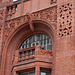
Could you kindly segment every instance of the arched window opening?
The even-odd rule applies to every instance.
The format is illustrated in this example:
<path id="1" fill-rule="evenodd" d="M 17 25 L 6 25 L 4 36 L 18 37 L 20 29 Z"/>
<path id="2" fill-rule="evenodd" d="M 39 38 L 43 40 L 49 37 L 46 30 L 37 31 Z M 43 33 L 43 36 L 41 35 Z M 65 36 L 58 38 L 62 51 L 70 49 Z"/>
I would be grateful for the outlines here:
<path id="1" fill-rule="evenodd" d="M 23 49 L 31 47 L 38 45 L 40 45 L 44 47 L 44 51 L 45 50 L 49 49 L 52 50 L 52 42 L 50 38 L 46 35 L 44 34 L 35 34 L 37 35 L 33 35 L 26 39 L 21 45 L 19 49 Z"/>

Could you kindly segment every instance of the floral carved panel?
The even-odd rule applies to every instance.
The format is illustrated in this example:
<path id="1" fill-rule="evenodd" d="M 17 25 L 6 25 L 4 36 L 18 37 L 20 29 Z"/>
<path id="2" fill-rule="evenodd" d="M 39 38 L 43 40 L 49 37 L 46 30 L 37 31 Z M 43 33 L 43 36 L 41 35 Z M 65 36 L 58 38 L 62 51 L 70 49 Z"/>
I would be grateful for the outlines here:
<path id="1" fill-rule="evenodd" d="M 18 27 L 26 22 L 31 23 L 33 22 L 29 21 L 29 19 L 30 17 L 30 20 L 38 19 L 46 21 L 50 23 L 50 26 L 51 24 L 54 28 L 54 29 L 58 28 L 56 27 L 57 21 L 57 7 L 53 7 L 51 8 L 46 9 L 36 12 L 30 14 L 32 15 L 28 17 L 28 15 L 27 14 L 23 16 L 10 20 L 7 20 L 5 24 L 5 30 L 4 34 L 5 38 L 7 38 L 9 34 L 13 31 Z"/>
<path id="2" fill-rule="evenodd" d="M 65 36 L 72 34 L 72 4 L 70 3 L 63 5 L 59 8 L 59 35 L 60 37 Z"/>

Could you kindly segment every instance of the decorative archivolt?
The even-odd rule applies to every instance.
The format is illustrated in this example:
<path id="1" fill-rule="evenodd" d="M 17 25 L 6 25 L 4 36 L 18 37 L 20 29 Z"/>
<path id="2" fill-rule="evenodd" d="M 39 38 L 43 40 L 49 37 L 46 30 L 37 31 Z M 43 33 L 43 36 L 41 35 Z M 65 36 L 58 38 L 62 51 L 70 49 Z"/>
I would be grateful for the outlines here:
<path id="1" fill-rule="evenodd" d="M 51 7 L 53 8 L 50 8 L 43 10 L 33 13 L 30 14 L 28 13 L 25 15 L 11 20 L 7 21 L 6 20 L 5 26 L 5 30 L 4 35 L 6 39 L 10 33 L 18 27 L 26 22 L 28 22 L 30 26 L 30 28 L 33 32 L 34 31 L 34 27 L 32 21 L 32 20 L 37 19 L 39 19 L 44 20 L 48 22 L 56 29 L 57 17 L 57 11 L 56 7 Z"/>

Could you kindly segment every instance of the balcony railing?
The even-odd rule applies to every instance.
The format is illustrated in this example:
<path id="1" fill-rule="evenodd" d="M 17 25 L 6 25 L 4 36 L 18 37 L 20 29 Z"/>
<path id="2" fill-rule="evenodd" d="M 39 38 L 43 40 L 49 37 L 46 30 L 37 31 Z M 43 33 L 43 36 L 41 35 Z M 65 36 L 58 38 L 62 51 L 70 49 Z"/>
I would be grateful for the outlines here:
<path id="1" fill-rule="evenodd" d="M 44 50 L 44 47 L 42 47 L 39 45 L 36 46 L 24 49 L 18 50 L 16 50 L 14 62 L 14 65 L 22 62 L 27 62 L 31 60 L 36 60 L 43 61 L 52 62 L 52 54 L 51 50 Z"/>
<path id="2" fill-rule="evenodd" d="M 28 60 L 36 58 L 35 57 L 35 48 L 33 47 L 34 48 L 30 48 L 19 51 L 19 59 L 18 60 L 19 62 Z"/>

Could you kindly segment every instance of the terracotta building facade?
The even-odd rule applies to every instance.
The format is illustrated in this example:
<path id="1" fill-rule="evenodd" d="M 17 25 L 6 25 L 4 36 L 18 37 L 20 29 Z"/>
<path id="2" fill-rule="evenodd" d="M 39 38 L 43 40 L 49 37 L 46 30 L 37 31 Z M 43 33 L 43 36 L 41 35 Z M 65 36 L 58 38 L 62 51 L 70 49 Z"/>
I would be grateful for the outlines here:
<path id="1" fill-rule="evenodd" d="M 75 75 L 75 0 L 0 0 L 0 75 Z"/>

